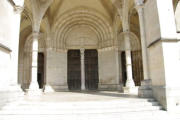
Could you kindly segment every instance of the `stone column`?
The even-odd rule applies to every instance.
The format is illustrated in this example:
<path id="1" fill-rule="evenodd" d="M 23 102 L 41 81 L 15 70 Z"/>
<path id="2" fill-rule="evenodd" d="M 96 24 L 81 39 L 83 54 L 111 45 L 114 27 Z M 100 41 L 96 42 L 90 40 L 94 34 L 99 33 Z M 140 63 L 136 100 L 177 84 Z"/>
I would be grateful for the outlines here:
<path id="1" fill-rule="evenodd" d="M 85 90 L 85 63 L 84 59 L 85 53 L 84 54 L 85 50 L 83 47 L 81 50 L 80 48 L 81 58 L 81 90 Z"/>
<path id="2" fill-rule="evenodd" d="M 152 97 L 152 85 L 149 75 L 150 74 L 149 71 L 148 64 L 148 60 L 147 45 L 146 40 L 145 27 L 144 18 L 143 3 L 144 0 L 138 0 L 134 1 L 136 2 L 136 7 L 139 17 L 140 28 L 141 38 L 141 45 L 142 51 L 143 67 L 143 71 L 144 79 L 141 83 L 141 87 L 139 87 L 139 89 L 138 93 L 139 97 Z"/>
<path id="3" fill-rule="evenodd" d="M 140 29 L 141 35 L 141 44 L 142 50 L 143 64 L 144 78 L 146 80 L 150 79 L 149 78 L 148 62 L 147 47 L 145 35 L 145 31 L 144 20 L 143 8 L 142 7 L 138 7 L 137 9 L 139 16 Z"/>
<path id="4" fill-rule="evenodd" d="M 135 87 L 134 80 L 133 82 L 132 68 L 131 55 L 131 50 L 127 50 L 125 51 L 126 55 L 126 68 L 127 76 L 126 87 L 131 87 L 129 88 Z"/>
<path id="5" fill-rule="evenodd" d="M 39 86 L 37 80 L 37 76 L 38 62 L 38 42 L 39 32 L 34 31 L 33 34 L 32 50 L 32 64 L 31 79 L 31 83 L 29 88 L 29 92 L 37 92 L 39 90 Z"/>
<path id="6" fill-rule="evenodd" d="M 127 74 L 126 87 L 133 88 L 131 87 L 135 87 L 134 80 L 133 81 L 132 67 L 131 52 L 130 47 L 130 43 L 129 36 L 125 36 L 125 42 L 126 52 L 125 50 L 126 56 L 126 70 Z"/>
<path id="7" fill-rule="evenodd" d="M 133 79 L 132 68 L 131 52 L 130 42 L 128 34 L 127 36 L 126 34 L 124 38 L 125 40 L 125 44 L 126 52 L 125 50 L 126 58 L 126 69 L 127 75 L 126 86 L 124 90 L 124 92 L 129 92 L 130 93 L 134 92 L 134 89 L 132 88 L 135 88 L 135 84 Z"/>

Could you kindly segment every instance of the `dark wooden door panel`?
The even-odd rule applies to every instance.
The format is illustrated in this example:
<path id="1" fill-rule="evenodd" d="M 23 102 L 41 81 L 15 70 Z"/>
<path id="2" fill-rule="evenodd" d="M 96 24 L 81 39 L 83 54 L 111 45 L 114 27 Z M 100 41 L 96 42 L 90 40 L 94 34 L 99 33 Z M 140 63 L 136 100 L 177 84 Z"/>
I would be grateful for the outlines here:
<path id="1" fill-rule="evenodd" d="M 121 56 L 122 70 L 122 77 L 123 85 L 125 86 L 127 78 L 126 71 L 126 56 L 125 52 L 123 52 L 122 51 Z"/>
<path id="2" fill-rule="evenodd" d="M 86 79 L 85 83 L 86 89 L 91 90 L 97 90 L 98 88 L 99 77 L 98 74 L 98 55 L 97 50 L 85 50 L 85 81 Z"/>
<path id="3" fill-rule="evenodd" d="M 80 61 L 80 51 L 78 50 L 69 50 L 68 53 L 68 86 L 69 90 L 80 90 L 81 88 L 81 76 Z"/>
<path id="4" fill-rule="evenodd" d="M 143 75 L 143 71 L 142 56 L 140 49 L 139 51 L 135 51 L 131 52 L 132 60 L 132 66 L 133 70 L 132 68 L 133 72 L 133 78 L 136 86 L 141 86 L 141 80 L 145 79 L 144 78 Z"/>
<path id="5" fill-rule="evenodd" d="M 38 69 L 37 78 L 38 76 L 37 80 L 39 81 L 37 81 L 39 85 L 40 86 L 38 87 L 42 89 L 44 86 L 44 54 L 42 53 L 38 53 Z"/>

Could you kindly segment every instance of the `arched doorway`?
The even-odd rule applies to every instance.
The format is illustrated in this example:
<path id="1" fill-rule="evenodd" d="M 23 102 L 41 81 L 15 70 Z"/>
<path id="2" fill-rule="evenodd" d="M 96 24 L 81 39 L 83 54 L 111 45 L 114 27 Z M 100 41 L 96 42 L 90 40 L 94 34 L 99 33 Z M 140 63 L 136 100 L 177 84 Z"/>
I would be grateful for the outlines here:
<path id="1" fill-rule="evenodd" d="M 22 63 L 22 65 L 18 67 L 22 67 L 22 73 L 19 73 L 19 80 L 21 83 L 21 88 L 25 91 L 27 91 L 31 82 L 31 78 L 32 70 L 31 72 L 32 64 L 32 47 L 33 37 L 31 33 L 26 39 L 24 42 L 24 45 L 22 45 L 22 51 L 19 51 L 21 56 L 20 59 Z M 38 57 L 38 67 L 37 78 L 37 82 L 39 86 L 40 89 L 44 88 L 45 80 L 45 70 L 44 72 L 45 66 L 45 52 L 46 46 L 45 41 L 44 34 L 40 34 L 39 36 Z"/>
<path id="2" fill-rule="evenodd" d="M 143 72 L 142 61 L 141 48 L 140 46 L 141 44 L 137 36 L 132 32 L 121 32 L 118 36 L 118 47 L 120 51 L 121 55 L 120 53 L 121 60 L 120 58 L 121 62 L 122 76 L 122 82 L 125 87 L 126 83 L 127 76 L 126 67 L 126 56 L 125 51 L 126 49 L 124 45 L 125 43 L 125 39 L 123 38 L 127 35 L 129 36 L 131 49 L 131 57 L 132 69 L 133 79 L 136 87 L 137 86 L 141 86 L 141 80 L 143 80 Z"/>

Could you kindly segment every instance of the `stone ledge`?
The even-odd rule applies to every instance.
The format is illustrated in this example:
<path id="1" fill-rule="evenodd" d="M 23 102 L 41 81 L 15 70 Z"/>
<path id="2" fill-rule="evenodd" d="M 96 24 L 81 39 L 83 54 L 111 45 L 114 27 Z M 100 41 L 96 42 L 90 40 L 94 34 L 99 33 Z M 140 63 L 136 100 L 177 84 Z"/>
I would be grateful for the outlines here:
<path id="1" fill-rule="evenodd" d="M 148 43 L 150 44 L 146 47 L 149 48 L 153 46 L 157 43 L 162 42 L 176 42 L 180 41 L 176 38 L 169 39 L 171 38 L 167 39 L 169 38 L 161 38 L 161 37 L 157 39 L 150 43 Z"/>
<path id="2" fill-rule="evenodd" d="M 121 86 L 122 87 L 123 86 L 116 84 L 99 84 L 98 86 L 98 90 L 103 90 L 107 91 L 105 90 L 111 91 L 122 90 Z"/>
<path id="3" fill-rule="evenodd" d="M 1 43 L 0 44 L 0 48 L 1 48 L 8 52 L 12 52 L 12 50 L 8 47 L 4 45 Z"/>

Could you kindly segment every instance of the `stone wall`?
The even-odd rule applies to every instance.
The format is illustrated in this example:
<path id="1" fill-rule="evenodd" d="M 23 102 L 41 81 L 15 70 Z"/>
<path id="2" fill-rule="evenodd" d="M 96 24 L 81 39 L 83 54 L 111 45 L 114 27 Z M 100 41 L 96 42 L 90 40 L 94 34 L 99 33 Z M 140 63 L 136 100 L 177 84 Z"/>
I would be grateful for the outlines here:
<path id="1" fill-rule="evenodd" d="M 179 64 L 180 62 L 178 56 L 179 53 L 177 36 L 176 31 L 175 19 L 173 9 L 172 1 L 150 0 L 152 1 L 148 1 L 145 5 L 145 23 L 146 35 L 149 59 L 150 77 L 152 79 L 152 83 L 153 95 L 161 104 L 164 108 L 168 110 L 172 110 L 176 108 L 180 102 L 179 100 L 180 94 L 180 88 L 179 90 L 180 84 L 179 80 L 180 78 L 179 74 L 180 68 Z"/>
<path id="2" fill-rule="evenodd" d="M 1 75 L 0 83 L 4 83 L 0 85 L 0 90 L 7 91 L 9 91 L 11 87 L 10 86 L 12 86 L 17 83 L 18 59 L 18 54 L 19 36 L 20 18 L 20 14 L 15 12 L 11 4 L 4 0 L 2 1 L 0 1 L 0 17 L 1 15 L 0 24 L 0 59 L 0 77 Z M 8 87 L 5 85 L 7 85 L 11 85 Z"/>
<path id="3" fill-rule="evenodd" d="M 98 53 L 99 75 L 99 90 L 117 90 L 119 87 L 119 68 L 118 55 L 118 51 L 117 51 L 114 49 L 107 49 L 103 50 L 99 50 Z"/>
<path id="4" fill-rule="evenodd" d="M 67 79 L 67 52 L 61 51 L 47 50 L 46 59 L 46 82 L 51 86 L 52 86 L 53 89 L 55 89 L 55 91 L 66 90 L 68 90 Z"/>

